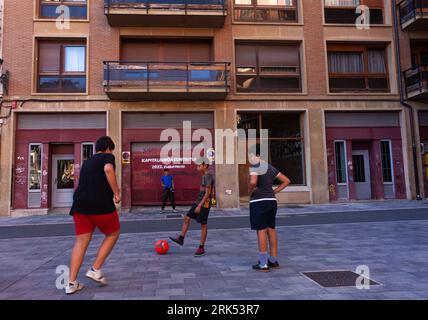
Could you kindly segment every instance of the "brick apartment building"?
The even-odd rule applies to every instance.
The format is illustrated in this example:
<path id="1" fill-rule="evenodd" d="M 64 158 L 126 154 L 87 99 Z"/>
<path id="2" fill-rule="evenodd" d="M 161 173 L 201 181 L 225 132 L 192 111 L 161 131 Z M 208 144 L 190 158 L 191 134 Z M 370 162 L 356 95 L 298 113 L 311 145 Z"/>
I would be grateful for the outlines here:
<path id="1" fill-rule="evenodd" d="M 180 134 L 185 120 L 192 120 L 192 129 L 269 129 L 269 160 L 291 178 L 292 185 L 278 196 L 279 202 L 301 204 L 374 199 L 408 199 L 416 197 L 415 171 L 413 166 L 411 113 L 400 101 L 400 71 L 406 84 L 405 99 L 417 109 L 413 116 L 418 131 L 415 142 L 428 144 L 427 88 L 426 60 L 427 20 L 427 1 L 403 1 L 412 4 L 393 7 L 395 1 L 381 0 L 109 0 L 56 1 L 38 0 L 19 1 L 5 0 L 3 65 L 10 73 L 8 94 L 3 101 L 14 107 L 11 115 L 2 125 L 0 190 L 0 215 L 45 214 L 57 208 L 69 207 L 83 161 L 94 152 L 94 142 L 99 135 L 108 134 L 117 142 L 117 169 L 123 193 L 122 211 L 127 211 L 133 207 L 159 204 L 161 167 L 154 161 L 159 155 L 162 128 L 176 128 Z M 218 207 L 235 208 L 247 199 L 248 164 L 217 164 L 212 168 L 217 176 L 216 185 Z M 198 178 L 190 173 L 195 167 L 187 165 L 173 171 L 176 182 L 176 199 L 186 205 L 194 196 Z M 370 8 L 370 28 L 355 28 L 356 8 L 362 4 Z M 417 149 L 418 174 L 422 196 L 427 196 L 428 185 L 421 150 Z M 401 17 L 399 28 L 402 68 L 397 63 L 393 10 Z M 70 15 L 70 22 L 59 24 L 57 16 L 65 13 Z M 406 68 L 418 69 L 418 79 Z M 183 144 L 190 139 L 181 135 Z"/>
<path id="2" fill-rule="evenodd" d="M 415 142 L 417 149 L 418 171 L 422 173 L 419 177 L 419 183 L 421 186 L 421 197 L 428 197 L 428 1 L 415 0 L 411 1 L 407 0 L 405 1 L 397 1 L 397 14 L 399 18 L 399 41 L 401 57 L 400 61 L 403 80 L 403 95 L 406 103 L 414 110 L 413 115 L 413 120 L 415 124 Z"/>

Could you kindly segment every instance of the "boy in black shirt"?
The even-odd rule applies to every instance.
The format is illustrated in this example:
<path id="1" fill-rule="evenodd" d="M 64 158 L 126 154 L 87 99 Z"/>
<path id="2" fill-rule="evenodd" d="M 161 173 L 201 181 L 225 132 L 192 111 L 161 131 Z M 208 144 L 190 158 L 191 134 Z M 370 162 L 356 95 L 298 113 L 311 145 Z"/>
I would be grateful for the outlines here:
<path id="1" fill-rule="evenodd" d="M 76 237 L 76 241 L 72 253 L 70 267 L 69 283 L 66 289 L 66 294 L 72 294 L 84 288 L 77 280 L 77 276 L 94 231 L 96 227 L 105 235 L 105 239 L 100 247 L 95 261 L 91 268 L 87 271 L 86 276 L 91 279 L 102 285 L 107 285 L 106 278 L 102 275 L 101 268 L 119 238 L 120 226 L 118 215 L 115 204 L 121 201 L 120 193 L 115 174 L 115 159 L 111 152 L 116 148 L 110 137 L 100 137 L 96 143 L 95 148 L 97 153 L 85 161 L 80 172 L 79 184 L 74 194 L 72 207 L 70 213 L 73 217 L 75 223 Z"/>

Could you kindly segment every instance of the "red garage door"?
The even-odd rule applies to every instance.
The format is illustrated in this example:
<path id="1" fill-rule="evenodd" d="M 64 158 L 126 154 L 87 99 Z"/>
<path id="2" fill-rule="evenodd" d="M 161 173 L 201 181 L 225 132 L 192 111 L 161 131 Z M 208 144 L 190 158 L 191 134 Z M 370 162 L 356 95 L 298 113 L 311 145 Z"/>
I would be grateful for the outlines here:
<path id="1" fill-rule="evenodd" d="M 175 192 L 175 200 L 177 204 L 191 204 L 196 198 L 199 190 L 200 176 L 196 169 L 196 165 L 191 160 L 191 164 L 182 164 L 184 163 L 164 165 L 160 158 L 160 152 L 165 143 L 148 142 L 142 143 L 133 143 L 132 148 L 132 205 L 157 205 L 161 204 L 161 196 L 162 192 L 161 183 L 161 177 L 165 168 L 169 168 L 171 174 L 174 178 Z"/>

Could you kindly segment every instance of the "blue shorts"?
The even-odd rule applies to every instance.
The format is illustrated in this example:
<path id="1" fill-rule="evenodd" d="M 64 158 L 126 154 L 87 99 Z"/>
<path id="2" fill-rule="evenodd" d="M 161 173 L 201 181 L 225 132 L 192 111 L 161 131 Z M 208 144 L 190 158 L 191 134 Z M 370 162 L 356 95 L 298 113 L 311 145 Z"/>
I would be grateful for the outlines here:
<path id="1" fill-rule="evenodd" d="M 250 221 L 252 230 L 261 230 L 269 228 L 275 229 L 276 223 L 277 205 L 277 201 L 273 200 L 264 200 L 262 201 L 250 202 Z"/>

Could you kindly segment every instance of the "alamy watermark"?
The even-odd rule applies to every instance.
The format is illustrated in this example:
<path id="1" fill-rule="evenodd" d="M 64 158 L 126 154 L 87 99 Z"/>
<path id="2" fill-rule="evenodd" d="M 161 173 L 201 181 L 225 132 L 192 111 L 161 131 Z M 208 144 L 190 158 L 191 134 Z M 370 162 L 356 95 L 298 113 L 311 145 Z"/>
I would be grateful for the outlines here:
<path id="1" fill-rule="evenodd" d="M 251 155 L 259 155 L 265 162 L 269 162 L 269 150 L 268 145 L 269 131 L 265 129 L 258 130 L 254 129 L 245 130 L 241 129 L 234 130 L 230 129 L 217 129 L 211 130 L 204 128 L 199 128 L 193 131 L 191 121 L 183 121 L 183 126 L 181 132 L 177 129 L 173 128 L 164 129 L 161 133 L 160 138 L 160 142 L 165 142 L 160 151 L 160 161 L 165 165 L 189 164 L 196 161 L 201 158 L 206 158 L 217 164 L 246 164 L 249 162 L 254 165 Z M 256 145 L 260 148 L 256 152 Z"/>
<path id="2" fill-rule="evenodd" d="M 370 289 L 370 270 L 368 266 L 366 265 L 358 265 L 355 272 L 359 275 L 356 280 L 355 285 L 357 289 L 362 290 L 366 290 Z"/>

